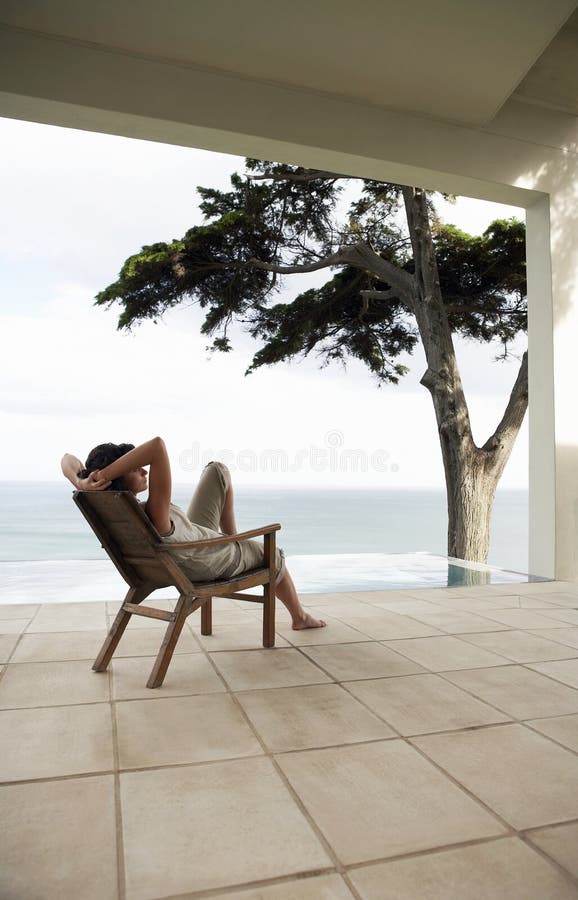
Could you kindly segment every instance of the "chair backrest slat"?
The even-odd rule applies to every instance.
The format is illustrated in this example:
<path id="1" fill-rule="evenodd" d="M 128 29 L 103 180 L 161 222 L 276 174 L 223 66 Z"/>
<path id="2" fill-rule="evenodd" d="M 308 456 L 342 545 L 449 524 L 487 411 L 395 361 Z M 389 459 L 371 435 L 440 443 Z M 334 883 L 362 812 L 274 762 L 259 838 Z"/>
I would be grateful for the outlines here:
<path id="1" fill-rule="evenodd" d="M 144 583 L 162 587 L 174 584 L 173 579 L 157 548 L 162 542 L 160 536 L 148 518 L 133 494 L 129 492 L 111 491 L 75 491 L 73 497 L 75 502 L 120 573 L 130 586 L 135 587 Z M 132 560 L 129 564 L 127 557 Z"/>

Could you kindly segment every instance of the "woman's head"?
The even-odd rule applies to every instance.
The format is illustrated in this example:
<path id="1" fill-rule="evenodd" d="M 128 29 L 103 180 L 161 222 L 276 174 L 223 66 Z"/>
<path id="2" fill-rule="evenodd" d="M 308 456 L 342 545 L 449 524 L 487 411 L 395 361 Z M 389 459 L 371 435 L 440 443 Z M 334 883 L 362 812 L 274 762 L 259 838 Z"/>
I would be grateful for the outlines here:
<path id="1" fill-rule="evenodd" d="M 85 463 L 85 467 L 80 473 L 80 478 L 86 478 L 91 472 L 103 469 L 110 464 L 134 448 L 134 444 L 124 443 L 120 444 L 108 443 L 104 443 L 93 448 L 90 452 Z M 131 486 L 127 482 L 124 477 L 120 477 L 113 480 L 108 489 L 117 491 L 130 490 Z"/>

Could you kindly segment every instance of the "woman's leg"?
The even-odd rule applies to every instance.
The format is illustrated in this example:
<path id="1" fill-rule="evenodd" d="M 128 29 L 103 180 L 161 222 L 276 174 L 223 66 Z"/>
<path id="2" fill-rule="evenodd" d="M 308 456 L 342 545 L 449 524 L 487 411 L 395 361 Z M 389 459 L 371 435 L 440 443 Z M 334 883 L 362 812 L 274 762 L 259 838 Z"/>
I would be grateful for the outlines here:
<path id="1" fill-rule="evenodd" d="M 220 530 L 225 534 L 234 534 L 238 533 L 235 516 L 234 503 L 234 495 L 231 476 L 228 468 L 223 465 L 223 472 L 227 484 L 226 488 L 225 497 L 220 519 Z"/>
<path id="2" fill-rule="evenodd" d="M 276 596 L 281 600 L 288 610 L 292 619 L 292 626 L 293 630 L 300 630 L 310 628 L 323 627 L 327 624 L 324 620 L 315 618 L 304 610 L 299 600 L 294 583 L 289 572 L 285 569 L 284 575 L 275 587 Z"/>
<path id="3" fill-rule="evenodd" d="M 226 534 L 238 534 L 235 516 L 233 486 L 229 469 L 223 463 L 211 463 L 205 469 L 188 510 L 189 520 L 217 529 L 216 518 L 221 531 Z M 292 579 L 287 569 L 275 588 L 276 596 L 283 602 L 291 616 L 293 629 L 297 630 L 326 626 L 325 621 L 316 619 L 305 611 L 301 605 Z"/>
<path id="4" fill-rule="evenodd" d="M 187 510 L 187 516 L 190 521 L 214 531 L 219 531 L 222 517 L 227 502 L 228 484 L 230 484 L 230 475 L 226 466 L 218 462 L 211 462 L 203 470 Z"/>

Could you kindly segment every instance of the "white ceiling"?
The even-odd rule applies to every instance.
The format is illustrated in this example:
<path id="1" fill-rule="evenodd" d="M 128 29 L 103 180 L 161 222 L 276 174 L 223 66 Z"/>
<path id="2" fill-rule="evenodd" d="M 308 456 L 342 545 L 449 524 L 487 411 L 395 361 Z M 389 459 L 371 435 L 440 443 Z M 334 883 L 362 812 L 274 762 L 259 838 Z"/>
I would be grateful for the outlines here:
<path id="1" fill-rule="evenodd" d="M 576 57 L 571 50 L 578 35 L 572 21 L 555 37 L 577 5 L 573 0 L 430 0 L 357 0 L 294 0 L 290 5 L 276 0 L 103 0 L 0 0 L 0 22 L 6 25 L 146 57 L 232 73 L 255 80 L 329 94 L 386 108 L 471 125 L 486 125 L 520 84 L 519 97 L 548 105 L 554 92 L 556 108 L 576 108 Z M 546 49 L 556 37 L 552 60 Z M 541 56 L 540 68 L 531 69 Z"/>

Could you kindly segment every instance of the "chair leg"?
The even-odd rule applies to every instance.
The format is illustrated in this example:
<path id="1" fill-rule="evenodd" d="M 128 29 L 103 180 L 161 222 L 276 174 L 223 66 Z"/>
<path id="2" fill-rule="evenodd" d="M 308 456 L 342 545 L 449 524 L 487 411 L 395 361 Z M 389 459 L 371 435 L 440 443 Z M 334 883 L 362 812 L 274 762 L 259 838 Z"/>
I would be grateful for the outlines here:
<path id="1" fill-rule="evenodd" d="M 264 586 L 263 619 L 263 646 L 267 648 L 275 646 L 275 606 L 276 602 L 274 585 L 271 581 Z"/>
<path id="2" fill-rule="evenodd" d="M 147 687 L 153 689 L 161 686 L 164 680 L 169 665 L 181 632 L 194 599 L 187 595 L 181 595 L 178 603 L 175 609 L 175 619 L 169 624 L 154 665 L 147 683 Z"/>
<path id="3" fill-rule="evenodd" d="M 212 635 L 212 598 L 210 597 L 204 601 L 201 610 L 201 634 L 207 636 Z"/>
<path id="4" fill-rule="evenodd" d="M 92 669 L 97 672 L 102 672 L 106 670 L 117 646 L 125 630 L 132 613 L 126 612 L 123 608 L 126 602 L 139 604 L 152 592 L 144 588 L 130 588 L 113 623 L 98 655 L 94 662 Z"/>

